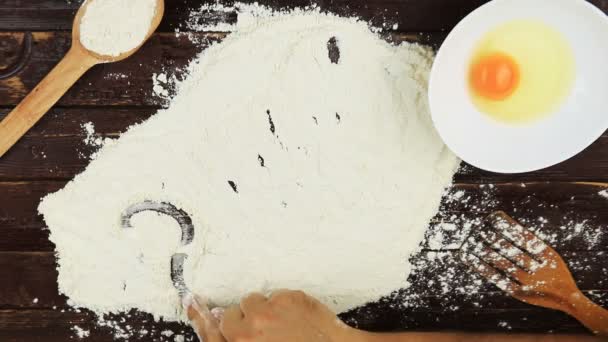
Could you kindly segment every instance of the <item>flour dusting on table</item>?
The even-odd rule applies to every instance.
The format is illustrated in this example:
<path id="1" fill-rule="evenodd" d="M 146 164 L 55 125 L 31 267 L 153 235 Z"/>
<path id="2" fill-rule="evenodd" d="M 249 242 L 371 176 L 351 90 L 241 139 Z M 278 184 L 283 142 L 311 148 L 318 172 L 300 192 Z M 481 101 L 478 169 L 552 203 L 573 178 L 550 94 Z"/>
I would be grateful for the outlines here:
<path id="1" fill-rule="evenodd" d="M 60 291 L 70 297 L 70 304 L 91 309 L 97 313 L 120 312 L 135 308 L 169 320 L 183 319 L 178 294 L 170 279 L 170 258 L 176 253 L 187 253 L 184 274 L 187 286 L 219 306 L 234 303 L 247 292 L 289 288 L 303 289 L 341 312 L 406 287 L 411 267 L 407 258 L 418 250 L 431 218 L 437 211 L 444 188 L 449 185 L 459 160 L 444 146 L 432 126 L 427 104 L 426 87 L 433 53 L 415 44 L 390 45 L 371 32 L 366 23 L 311 11 L 297 11 L 258 16 L 242 21 L 222 43 L 212 46 L 191 64 L 188 78 L 180 84 L 170 106 L 102 148 L 87 169 L 62 190 L 45 198 L 39 209 L 50 229 L 50 238 L 57 248 Z M 125 208 L 145 200 L 171 203 L 189 214 L 196 230 L 193 242 L 182 247 L 178 223 L 167 216 L 145 212 L 132 217 L 133 229 L 122 229 L 120 219 Z"/>

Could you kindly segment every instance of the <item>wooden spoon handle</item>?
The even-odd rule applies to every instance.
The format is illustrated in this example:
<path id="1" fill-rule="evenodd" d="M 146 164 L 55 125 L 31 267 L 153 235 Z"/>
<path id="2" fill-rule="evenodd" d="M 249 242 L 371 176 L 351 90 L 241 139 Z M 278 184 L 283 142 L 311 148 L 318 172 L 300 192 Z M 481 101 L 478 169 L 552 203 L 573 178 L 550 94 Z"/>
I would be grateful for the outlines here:
<path id="1" fill-rule="evenodd" d="M 57 65 L 36 87 L 31 93 L 26 96 L 18 106 L 14 108 L 0 124 L 0 158 L 37 122 L 43 117 L 46 113 L 67 91 L 85 72 L 98 62 L 97 60 L 80 49 L 76 48 L 71 48 L 64 58 Z"/>
<path id="2" fill-rule="evenodd" d="M 595 303 L 581 293 L 576 293 L 571 299 L 568 311 L 567 312 L 574 317 L 594 333 L 600 336 L 608 337 L 608 311 Z"/>

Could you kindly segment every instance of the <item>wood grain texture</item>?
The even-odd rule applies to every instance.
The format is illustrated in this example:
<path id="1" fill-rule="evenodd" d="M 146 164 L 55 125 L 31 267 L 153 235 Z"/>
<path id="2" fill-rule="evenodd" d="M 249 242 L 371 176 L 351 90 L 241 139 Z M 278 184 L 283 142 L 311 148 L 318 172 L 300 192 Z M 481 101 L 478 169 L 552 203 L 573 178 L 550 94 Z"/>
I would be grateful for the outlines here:
<path id="1" fill-rule="evenodd" d="M 463 222 L 475 222 L 483 219 L 490 213 L 496 210 L 503 210 L 522 222 L 526 223 L 531 230 L 542 236 L 550 236 L 550 243 L 560 252 L 592 251 L 601 252 L 608 251 L 608 200 L 598 193 L 607 188 L 608 184 L 564 183 L 528 183 L 500 184 L 492 187 L 469 184 L 456 184 L 444 198 L 440 213 L 433 221 L 427 233 L 427 240 L 421 245 L 424 250 L 458 250 L 466 238 L 480 226 L 464 227 Z M 0 251 L 52 251 L 54 247 L 47 239 L 48 234 L 45 224 L 36 211 L 41 198 L 62 188 L 67 181 L 31 181 L 29 182 L 0 182 L 0 199 L 5 199 L 0 207 Z M 439 233 L 443 240 L 437 248 L 433 243 Z M 458 193 L 462 201 L 452 199 Z M 538 217 L 543 217 L 544 223 L 538 223 Z"/>
<path id="2" fill-rule="evenodd" d="M 376 25 L 382 25 L 385 21 L 391 24 L 398 24 L 398 31 L 436 31 L 449 30 L 467 14 L 489 0 L 403 0 L 399 1 L 391 0 L 267 0 L 257 0 L 260 4 L 272 6 L 274 8 L 289 8 L 306 6 L 315 4 L 324 10 L 342 15 L 357 16 Z M 43 0 L 4 0 L 0 7 L 0 30 L 71 30 L 72 19 L 81 1 L 77 0 L 69 1 Z M 191 9 L 198 9 L 203 4 L 216 3 L 211 0 L 165 0 L 167 9 L 164 20 L 160 27 L 160 31 L 173 31 L 177 28 L 182 27 Z M 204 23 L 225 22 L 233 22 L 237 19 L 234 12 L 210 11 L 203 14 Z M 589 0 L 595 5 L 603 10 L 608 12 L 608 0 Z M 223 0 L 219 2 L 226 5 L 233 4 L 233 0 Z M 245 0 L 240 2 L 248 3 L 255 2 L 251 0 Z"/>
<path id="3" fill-rule="evenodd" d="M 342 315 L 346 321 L 363 328 L 375 330 L 395 330 L 401 328 L 429 330 L 444 330 L 457 328 L 456 324 L 464 322 L 462 318 L 475 316 L 483 319 L 477 324 L 465 324 L 466 330 L 541 331 L 552 330 L 564 332 L 583 331 L 578 324 L 563 314 L 531 306 L 518 302 L 487 284 L 477 285 L 480 279 L 458 262 L 453 252 L 447 252 L 431 261 L 425 261 L 426 266 L 410 278 L 412 287 L 378 302 Z M 59 295 L 55 284 L 56 274 L 54 253 L 0 253 L 0 286 L 4 289 L 0 295 L 0 307 L 6 310 L 47 310 L 51 318 L 36 320 L 24 321 L 23 312 L 16 311 L 0 312 L 7 320 L 0 319 L 0 329 L 47 328 L 58 325 L 69 325 L 63 319 L 78 314 L 68 320 L 69 324 L 84 322 L 85 326 L 93 319 L 88 312 L 76 313 L 68 307 L 65 296 Z M 607 291 L 595 289 L 608 276 L 608 269 L 601 272 L 588 269 L 574 271 L 580 287 L 599 304 L 608 305 Z M 596 253 L 565 253 L 564 258 L 573 266 L 584 259 L 594 258 Z M 457 282 L 446 285 L 445 272 L 457 273 Z M 545 314 L 556 318 L 550 321 L 540 318 Z M 467 289 L 472 293 L 459 293 L 457 289 Z M 608 262 L 608 256 L 604 256 L 598 262 Z M 129 324 L 138 321 L 129 317 Z M 156 323 L 156 328 L 161 329 L 163 324 Z M 424 253 L 417 258 L 428 258 Z M 61 310 L 69 311 L 64 316 Z M 526 316 L 530 321 L 521 319 Z"/>
<path id="4" fill-rule="evenodd" d="M 159 34 L 154 36 L 132 57 L 124 61 L 96 66 L 89 72 L 57 103 L 62 106 L 73 105 L 81 106 L 156 105 L 162 104 L 157 97 L 152 96 L 153 83 L 152 78 L 153 74 L 168 69 L 179 76 L 179 69 L 185 67 L 193 57 L 210 43 L 224 36 L 216 34 L 202 34 L 195 37 L 200 44 L 194 44 L 186 35 L 178 37 L 173 34 Z M 62 58 L 70 48 L 71 42 L 70 32 L 37 32 L 33 34 L 31 55 L 22 70 L 12 78 L 0 79 L 0 106 L 16 106 Z M 7 41 L 6 47 L 0 47 L 3 54 L 16 54 L 14 41 L 22 40 L 23 33 L 14 33 L 9 35 L 0 36 L 2 40 Z"/>
<path id="5" fill-rule="evenodd" d="M 409 279 L 413 287 L 341 316 L 350 324 L 375 331 L 415 329 L 520 332 L 555 332 L 586 333 L 581 325 L 562 313 L 532 307 L 514 300 L 485 282 L 457 261 L 453 255 L 461 244 L 479 225 L 465 227 L 462 222 L 479 220 L 492 210 L 501 209 L 527 223 L 535 232 L 549 237 L 571 267 L 579 285 L 600 304 L 608 307 L 608 220 L 607 199 L 598 194 L 608 186 L 608 133 L 590 148 L 572 160 L 546 170 L 520 175 L 501 175 L 484 172 L 466 165 L 456 175 L 457 184 L 444 198 L 441 213 L 433 220 L 421 252 L 411 259 L 418 269 Z M 95 148 L 85 145 L 83 123 L 93 122 L 99 137 L 116 137 L 130 126 L 148 118 L 166 102 L 152 94 L 152 74 L 162 72 L 181 78 L 181 71 L 197 53 L 224 37 L 226 33 L 194 33 L 176 36 L 175 28 L 183 29 L 189 10 L 211 0 L 167 0 L 167 13 L 159 31 L 140 52 L 127 61 L 95 67 L 0 162 L 0 341 L 67 341 L 74 338 L 73 324 L 92 332 L 89 341 L 113 341 L 115 331 L 97 326 L 94 314 L 68 309 L 65 297 L 58 293 L 56 263 L 48 232 L 36 209 L 42 196 L 60 189 L 87 165 Z M 0 119 L 21 100 L 61 58 L 69 48 L 72 19 L 80 0 L 1 0 L 0 5 L 0 32 L 0 51 Z M 487 0 L 318 0 L 317 4 L 324 10 L 358 16 L 373 23 L 398 24 L 398 28 L 385 33 L 386 39 L 396 42 L 413 41 L 438 47 L 449 29 L 468 13 Z M 166 328 L 192 338 L 191 329 L 181 325 L 154 322 L 149 315 L 133 312 L 115 318 L 145 333 L 132 335 L 130 341 L 174 341 L 160 334 Z M 202 14 L 201 23 L 234 22 L 236 13 L 209 11 Z M 311 4 L 310 0 L 262 0 L 261 3 L 283 8 Z M 608 13 L 608 0 L 591 0 L 596 5 Z M 487 183 L 500 183 L 492 188 Z"/>
<path id="6" fill-rule="evenodd" d="M 52 108 L 55 104 L 74 84 L 80 77 L 94 65 L 100 62 L 96 57 L 92 55 L 78 43 L 71 48 L 63 58 L 17 106 L 0 122 L 0 158 Z"/>
<path id="7" fill-rule="evenodd" d="M 143 121 L 157 111 L 153 108 L 135 107 L 131 108 L 80 108 L 58 109 L 51 110 L 36 126 L 3 157 L 0 163 L 0 178 L 5 180 L 28 179 L 58 179 L 67 180 L 82 171 L 90 161 L 90 155 L 97 149 L 85 143 L 87 134 L 82 125 L 89 122 L 93 123 L 97 132 L 95 138 L 115 138 L 130 126 Z"/>
<path id="8" fill-rule="evenodd" d="M 0 327 L 0 339 L 4 342 L 30 342 L 34 341 L 53 342 L 61 342 L 77 340 L 73 327 L 75 325 L 90 332 L 90 336 L 83 340 L 88 341 L 108 342 L 125 339 L 114 339 L 115 331 L 107 328 L 100 328 L 94 324 L 94 318 L 91 314 L 54 311 L 55 310 L 0 310 L 0 321 L 5 321 L 4 327 Z M 553 312 L 536 312 L 528 310 L 512 311 L 513 318 L 505 320 L 505 311 L 497 310 L 486 313 L 477 311 L 461 312 L 457 315 L 410 311 L 408 316 L 403 316 L 398 322 L 400 326 L 409 326 L 411 330 L 418 330 L 425 331 L 425 326 L 438 325 L 445 327 L 442 331 L 465 330 L 470 330 L 473 326 L 475 331 L 496 331 L 497 327 L 505 326 L 504 331 L 511 332 L 523 332 L 516 322 L 523 322 L 536 321 L 540 322 L 535 330 L 526 332 L 540 332 L 547 331 L 549 325 L 545 322 L 553 322 L 560 325 L 556 332 L 563 332 L 582 331 L 576 327 L 576 323 L 559 313 Z M 150 316 L 133 314 L 128 320 L 129 325 L 136 331 L 144 331 L 144 334 L 136 334 L 127 340 L 131 342 L 143 342 L 158 341 L 175 342 L 174 336 L 168 337 L 161 334 L 165 329 L 178 332 L 186 337 L 186 341 L 191 341 L 194 336 L 191 329 L 183 325 L 176 324 L 154 323 Z M 374 312 L 362 313 L 372 322 L 384 322 L 379 325 L 379 331 L 390 331 L 396 322 L 390 320 L 392 314 L 389 308 L 373 308 Z M 383 316 L 374 315 L 375 312 L 384 312 Z M 577 336 L 572 336 L 571 342 L 577 341 Z"/>
<path id="9" fill-rule="evenodd" d="M 192 329 L 184 325 L 175 323 L 157 323 L 151 316 L 134 312 L 129 314 L 127 323 L 121 323 L 121 329 L 125 329 L 127 325 L 136 333 L 127 337 L 119 330 L 99 326 L 95 323 L 97 320 L 96 316 L 89 312 L 66 311 L 59 308 L 55 310 L 0 310 L 0 340 L 4 342 L 29 342 L 33 341 L 54 342 L 63 342 L 78 339 L 74 329 L 75 325 L 91 334 L 84 339 L 88 341 L 110 342 L 117 341 L 160 341 L 175 342 L 175 335 L 169 336 L 161 334 L 167 329 L 190 338 L 186 341 L 191 341 L 194 336 Z"/>
<path id="10" fill-rule="evenodd" d="M 485 0 L 427 0 L 423 1 L 409 0 L 397 1 L 383 0 L 371 2 L 364 0 L 322 0 L 318 1 L 302 0 L 263 0 L 257 2 L 277 8 L 287 8 L 307 6 L 316 3 L 321 9 L 344 15 L 355 15 L 378 24 L 385 22 L 398 23 L 402 30 L 413 28 L 417 30 L 429 30 L 436 31 L 448 29 L 473 9 L 487 1 Z M 0 7 L 0 30 L 71 30 L 72 19 L 81 1 L 25 0 L 4 0 Z M 161 24 L 160 31 L 172 31 L 186 21 L 191 9 L 198 9 L 202 5 L 216 2 L 209 0 L 166 0 L 167 9 L 164 22 Z M 236 14 L 231 12 L 225 13 L 221 11 L 210 11 L 203 16 L 206 23 L 220 22 L 235 22 Z M 422 16 L 421 13 L 437 13 L 433 16 Z M 222 4 L 230 5 L 233 1 L 222 0 Z M 244 0 L 245 4 L 254 1 Z"/>
<path id="11" fill-rule="evenodd" d="M 343 315 L 344 319 L 359 327 L 374 330 L 418 329 L 423 330 L 448 330 L 541 332 L 551 330 L 559 332 L 584 332 L 580 325 L 564 314 L 531 307 L 518 302 L 502 293 L 470 271 L 454 257 L 455 248 L 440 252 L 430 250 L 427 242 L 426 249 L 411 260 L 419 268 L 410 278 L 411 288 L 384 300 Z M 66 308 L 66 298 L 58 294 L 55 281 L 57 276 L 52 244 L 48 242 L 42 219 L 35 214 L 39 198 L 62 187 L 64 182 L 32 182 L 0 183 L 0 198 L 12 198 L 0 211 L 0 256 L 0 308 L 38 310 L 49 309 L 56 305 L 57 310 L 49 311 L 51 326 L 34 328 L 33 331 L 58 331 L 59 336 L 74 335 L 66 326 L 64 314 L 59 315 L 57 311 Z M 497 207 L 510 211 L 522 207 L 528 209 L 518 215 L 520 219 L 534 218 L 544 214 L 550 222 L 561 219 L 564 212 L 577 212 L 577 219 L 594 221 L 599 224 L 608 220 L 602 216 L 608 214 L 604 209 L 607 199 L 597 194 L 605 188 L 605 184 L 566 184 L 530 183 L 523 187 L 519 184 L 504 184 L 493 187 L 465 184 L 456 186 L 447 196 L 443 206 L 444 218 L 454 215 L 476 215 L 480 217 Z M 600 304 L 608 305 L 608 252 L 608 242 L 604 237 L 591 247 L 583 236 L 567 239 L 571 232 L 556 229 L 560 222 L 542 227 L 548 232 L 558 234 L 556 247 L 568 262 L 580 287 Z M 23 313 L 17 310 L 3 313 L 17 322 L 0 330 L 8 336 L 20 336 L 28 324 L 18 319 Z M 86 314 L 81 317 L 84 327 L 95 328 Z M 462 201 L 449 201 L 455 193 L 462 193 Z M 96 332 L 102 341 L 109 332 Z M 547 209 L 555 210 L 555 216 L 549 215 Z M 152 324 L 159 330 L 164 324 Z M 447 238 L 453 231 L 443 231 Z M 129 318 L 129 324 L 137 320 Z"/>

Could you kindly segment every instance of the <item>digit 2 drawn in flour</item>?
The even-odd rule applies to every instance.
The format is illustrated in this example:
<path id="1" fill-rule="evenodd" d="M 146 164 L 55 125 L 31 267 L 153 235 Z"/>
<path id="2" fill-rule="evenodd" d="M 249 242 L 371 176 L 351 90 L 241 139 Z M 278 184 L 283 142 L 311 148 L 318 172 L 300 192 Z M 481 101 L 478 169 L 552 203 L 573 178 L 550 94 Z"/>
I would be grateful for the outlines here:
<path id="1" fill-rule="evenodd" d="M 184 211 L 177 208 L 173 205 L 169 203 L 149 201 L 143 201 L 143 202 L 135 204 L 126 209 L 121 218 L 121 224 L 123 228 L 128 229 L 133 228 L 131 224 L 131 218 L 137 214 L 146 211 L 152 211 L 169 216 L 177 221 L 182 231 L 181 240 L 181 246 L 189 245 L 193 241 L 194 235 L 194 228 L 191 217 Z M 183 266 L 188 254 L 180 253 L 175 253 L 171 259 L 171 279 L 181 298 L 190 291 L 186 285 L 183 274 Z"/>

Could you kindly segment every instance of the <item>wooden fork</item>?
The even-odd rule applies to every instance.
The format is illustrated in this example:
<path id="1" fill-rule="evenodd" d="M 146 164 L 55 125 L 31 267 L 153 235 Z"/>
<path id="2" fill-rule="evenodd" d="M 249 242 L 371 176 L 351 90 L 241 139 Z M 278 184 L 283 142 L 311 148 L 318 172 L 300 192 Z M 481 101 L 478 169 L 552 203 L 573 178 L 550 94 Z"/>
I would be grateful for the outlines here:
<path id="1" fill-rule="evenodd" d="M 503 212 L 496 212 L 487 218 L 494 230 L 480 232 L 481 242 L 472 237 L 467 240 L 460 252 L 461 260 L 498 287 L 520 301 L 539 306 L 562 311 L 574 317 L 594 333 L 603 336 L 608 336 L 608 311 L 597 305 L 585 296 L 577 286 L 566 264 L 557 252 L 513 219 Z"/>

